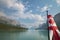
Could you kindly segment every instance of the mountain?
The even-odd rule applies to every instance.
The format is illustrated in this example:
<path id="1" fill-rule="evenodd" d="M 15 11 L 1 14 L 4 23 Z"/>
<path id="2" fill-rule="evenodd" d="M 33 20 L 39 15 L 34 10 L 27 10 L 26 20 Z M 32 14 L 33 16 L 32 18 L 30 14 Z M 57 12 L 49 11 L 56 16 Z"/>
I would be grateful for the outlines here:
<path id="1" fill-rule="evenodd" d="M 2 30 L 11 31 L 15 31 L 26 30 L 27 28 L 22 27 L 19 22 L 18 22 L 15 20 L 9 19 L 9 18 L 4 16 L 0 16 L 0 32 Z"/>
<path id="2" fill-rule="evenodd" d="M 60 13 L 59 13 L 55 15 L 54 18 L 55 21 L 59 29 L 60 29 Z"/>
<path id="3" fill-rule="evenodd" d="M 3 16 L 0 16 L 0 23 L 9 24 L 13 25 L 17 25 L 19 23 L 15 20 L 13 20 Z"/>
<path id="4" fill-rule="evenodd" d="M 55 15 L 54 18 L 55 21 L 59 29 L 60 29 L 60 13 L 59 13 Z M 39 24 L 39 29 L 47 29 L 47 22 L 45 23 L 43 23 L 41 27 Z"/>
<path id="5" fill-rule="evenodd" d="M 44 23 L 40 26 L 39 24 L 39 28 L 36 28 L 41 30 L 42 29 L 46 30 L 47 28 L 47 23 Z"/>

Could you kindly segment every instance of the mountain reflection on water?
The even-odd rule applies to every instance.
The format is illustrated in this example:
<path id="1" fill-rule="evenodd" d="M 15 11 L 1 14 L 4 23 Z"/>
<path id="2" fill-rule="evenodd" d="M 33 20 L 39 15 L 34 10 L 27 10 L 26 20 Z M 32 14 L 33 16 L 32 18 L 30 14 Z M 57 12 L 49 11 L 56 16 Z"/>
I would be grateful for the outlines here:
<path id="1" fill-rule="evenodd" d="M 48 40 L 48 34 L 47 30 L 27 30 L 29 31 L 21 32 L 0 32 L 0 40 Z"/>

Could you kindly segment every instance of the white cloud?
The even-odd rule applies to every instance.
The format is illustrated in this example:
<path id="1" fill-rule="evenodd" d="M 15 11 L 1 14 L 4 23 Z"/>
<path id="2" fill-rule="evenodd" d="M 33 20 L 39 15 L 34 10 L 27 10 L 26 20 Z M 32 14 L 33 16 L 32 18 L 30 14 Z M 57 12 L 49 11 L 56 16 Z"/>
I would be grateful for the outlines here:
<path id="1" fill-rule="evenodd" d="M 36 14 L 32 14 L 31 11 L 32 10 L 29 11 L 25 13 L 23 13 L 25 12 L 21 13 L 20 12 L 11 16 L 24 19 L 34 20 L 34 22 L 32 23 L 26 23 L 22 22 L 24 23 L 20 22 L 25 25 L 27 26 L 25 27 L 29 27 L 27 28 L 34 26 L 35 27 L 39 27 L 39 25 L 43 24 L 45 22 L 44 17 L 43 17 L 40 15 Z"/>
<path id="2" fill-rule="evenodd" d="M 3 11 L 0 11 L 0 16 L 2 16 L 6 17 L 6 13 L 5 15 Z"/>
<path id="3" fill-rule="evenodd" d="M 56 0 L 56 1 L 60 6 L 60 0 Z"/>
<path id="4" fill-rule="evenodd" d="M 25 5 L 21 2 L 19 3 L 15 2 L 18 0 L 0 0 L 0 3 L 1 1 L 3 5 L 4 3 L 6 7 L 11 8 L 16 8 L 14 9 L 18 10 L 16 14 L 11 14 L 13 15 L 9 16 L 9 18 L 13 18 L 17 19 L 18 18 L 27 19 L 27 18 L 31 20 L 35 20 L 35 22 L 33 23 L 22 23 L 28 26 L 38 26 L 43 23 L 44 23 L 45 20 L 43 19 L 45 18 L 40 15 L 36 14 L 32 14 L 32 10 L 28 11 L 29 12 L 24 12 L 26 9 Z M 42 9 L 42 11 L 43 11 L 47 10 L 48 6 L 44 6 Z M 1 15 L 3 15 L 2 13 Z"/>
<path id="5" fill-rule="evenodd" d="M 41 8 L 42 12 L 47 10 L 48 8 L 48 6 L 43 6 L 45 7 Z"/>
<path id="6" fill-rule="evenodd" d="M 18 3 L 17 0 L 0 0 L 1 4 L 6 6 L 8 8 L 14 8 L 20 11 L 24 11 L 24 4 L 23 6 L 22 2 Z"/>
<path id="7" fill-rule="evenodd" d="M 23 13 L 25 12 L 21 13 L 20 12 L 11 16 L 18 17 L 19 17 L 24 19 L 28 19 L 26 18 L 30 19 L 34 19 L 38 21 L 40 20 L 44 20 L 42 16 L 37 14 L 32 14 L 31 11 L 27 11 L 29 12 Z"/>
<path id="8" fill-rule="evenodd" d="M 21 3 L 16 3 L 12 6 L 11 7 L 16 9 L 21 12 L 22 10 L 22 13 L 25 9 L 25 6 Z"/>
<path id="9" fill-rule="evenodd" d="M 9 16 L 5 13 L 2 11 L 0 11 L 0 17 L 4 17 L 8 19 L 13 19 L 15 17 Z"/>
<path id="10" fill-rule="evenodd" d="M 0 4 L 1 2 L 4 6 L 5 3 L 5 5 L 10 7 L 11 6 L 12 6 L 15 1 L 13 0 L 0 0 Z"/>
<path id="11" fill-rule="evenodd" d="M 53 6 L 51 5 L 45 5 L 45 6 L 41 8 L 41 12 L 45 12 L 47 10 L 51 10 L 49 9 Z"/>
<path id="12" fill-rule="evenodd" d="M 16 15 L 17 16 L 23 19 L 27 19 L 27 18 L 31 20 L 36 20 L 32 23 L 22 23 L 28 26 L 26 27 L 31 27 L 32 26 L 37 27 L 45 22 L 44 17 L 41 16 L 41 15 L 29 13 L 25 13 L 27 14 L 18 15 L 20 14 Z"/>

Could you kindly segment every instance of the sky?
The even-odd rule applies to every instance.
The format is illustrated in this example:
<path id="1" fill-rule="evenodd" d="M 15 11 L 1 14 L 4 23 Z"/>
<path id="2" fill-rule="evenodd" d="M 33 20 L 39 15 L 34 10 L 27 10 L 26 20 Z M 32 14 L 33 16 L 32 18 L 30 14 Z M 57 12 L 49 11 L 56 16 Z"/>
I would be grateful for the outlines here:
<path id="1" fill-rule="evenodd" d="M 16 20 L 20 22 L 20 24 L 26 25 L 27 28 L 34 27 L 39 27 L 37 26 L 41 25 L 46 22 L 46 10 L 50 11 L 49 12 L 49 14 L 51 14 L 53 16 L 60 12 L 60 0 L 0 0 L 0 16 L 3 15 L 1 16 L 5 16 L 11 19 L 12 19 Z"/>

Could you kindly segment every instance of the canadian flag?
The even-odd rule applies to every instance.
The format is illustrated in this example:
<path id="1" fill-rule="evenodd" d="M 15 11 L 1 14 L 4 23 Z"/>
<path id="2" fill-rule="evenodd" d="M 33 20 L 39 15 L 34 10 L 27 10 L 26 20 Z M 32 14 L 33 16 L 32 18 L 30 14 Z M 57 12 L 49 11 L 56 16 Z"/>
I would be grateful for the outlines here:
<path id="1" fill-rule="evenodd" d="M 48 29 L 49 27 L 49 32 L 50 40 L 60 40 L 60 33 L 54 20 L 52 16 L 50 15 L 47 16 L 48 20 L 48 25 L 49 25 Z"/>

